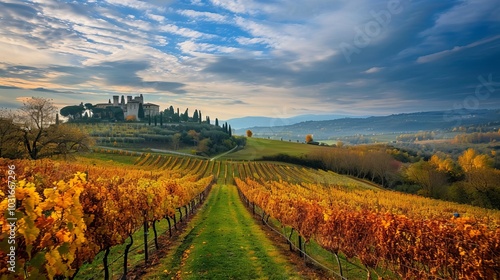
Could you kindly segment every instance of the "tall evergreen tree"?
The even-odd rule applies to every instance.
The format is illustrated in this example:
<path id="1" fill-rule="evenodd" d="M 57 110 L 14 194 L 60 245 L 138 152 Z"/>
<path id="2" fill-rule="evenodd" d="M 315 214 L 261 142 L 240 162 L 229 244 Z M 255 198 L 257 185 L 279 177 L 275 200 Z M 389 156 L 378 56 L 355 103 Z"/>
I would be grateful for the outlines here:
<path id="1" fill-rule="evenodd" d="M 208 116 L 206 116 L 206 123 L 210 125 L 211 121 L 210 123 L 210 117 Z"/>
<path id="2" fill-rule="evenodd" d="M 229 125 L 228 130 L 229 137 L 230 136 L 232 136 L 232 130 L 231 125 Z"/>
<path id="3" fill-rule="evenodd" d="M 154 119 L 154 125 L 157 126 L 157 117 L 155 114 Z"/>
<path id="4" fill-rule="evenodd" d="M 163 127 L 163 112 L 160 112 L 160 117 L 159 115 L 160 121 L 160 126 Z"/>
<path id="5" fill-rule="evenodd" d="M 219 122 L 217 117 L 215 120 L 215 126 L 219 127 Z"/>
<path id="6" fill-rule="evenodd" d="M 198 118 L 199 116 L 198 111 L 196 108 L 195 111 L 194 111 L 192 119 L 193 119 L 193 122 L 198 122 Z"/>
<path id="7" fill-rule="evenodd" d="M 188 109 L 187 107 L 184 113 L 181 117 L 181 120 L 187 122 L 189 120 L 189 116 Z"/>
<path id="8" fill-rule="evenodd" d="M 138 116 L 139 120 L 140 120 L 144 119 L 145 115 L 144 117 L 144 111 L 143 104 L 141 103 L 139 103 Z"/>
<path id="9" fill-rule="evenodd" d="M 198 114 L 198 122 L 201 123 L 202 123 L 202 116 L 201 109 Z"/>
<path id="10" fill-rule="evenodd" d="M 148 115 L 148 125 L 151 126 L 151 115 Z"/>

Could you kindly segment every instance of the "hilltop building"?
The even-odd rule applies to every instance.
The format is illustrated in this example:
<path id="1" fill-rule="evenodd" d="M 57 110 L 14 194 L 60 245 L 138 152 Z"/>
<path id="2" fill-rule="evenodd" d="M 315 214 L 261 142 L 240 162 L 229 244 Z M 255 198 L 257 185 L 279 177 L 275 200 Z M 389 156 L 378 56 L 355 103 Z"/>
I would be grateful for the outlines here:
<path id="1" fill-rule="evenodd" d="M 151 103 L 144 103 L 143 106 L 144 112 L 144 117 L 151 116 L 151 117 L 159 115 L 159 105 Z"/>
<path id="2" fill-rule="evenodd" d="M 144 103 L 144 98 L 142 94 L 138 96 L 133 97 L 128 95 L 125 103 L 125 98 L 122 94 L 120 101 L 120 96 L 117 95 L 113 96 L 113 101 L 109 100 L 108 103 L 101 103 L 95 104 L 95 107 L 104 109 L 110 107 L 119 107 L 123 110 L 125 119 L 129 116 L 134 116 L 139 120 L 139 109 L 142 103 L 142 105 L 145 117 L 149 116 L 153 117 L 159 115 L 159 105 L 151 103 Z"/>

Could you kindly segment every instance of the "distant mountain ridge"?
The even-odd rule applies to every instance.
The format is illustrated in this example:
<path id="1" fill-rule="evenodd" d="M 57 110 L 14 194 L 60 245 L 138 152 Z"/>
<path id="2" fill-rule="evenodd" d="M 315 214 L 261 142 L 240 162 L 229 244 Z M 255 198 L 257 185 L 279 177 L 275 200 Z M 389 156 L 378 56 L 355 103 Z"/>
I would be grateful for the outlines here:
<path id="1" fill-rule="evenodd" d="M 307 121 L 288 125 L 268 127 L 253 127 L 249 128 L 256 137 L 264 137 L 289 139 L 302 141 L 307 134 L 313 134 L 315 139 L 325 140 L 341 136 L 347 136 L 360 134 L 367 135 L 381 133 L 408 133 L 429 130 L 444 130 L 459 126 L 466 126 L 482 124 L 488 124 L 496 126 L 500 129 L 500 109 L 485 109 L 479 110 L 435 111 L 397 114 L 385 116 L 376 116 L 361 118 L 343 118 L 331 120 L 315 121 Z M 241 135 L 245 134 L 245 129 L 238 129 L 235 134 Z"/>
<path id="2" fill-rule="evenodd" d="M 302 122 L 311 121 L 315 121 L 332 120 L 349 117 L 354 118 L 360 118 L 364 116 L 359 117 L 355 116 L 335 114 L 322 115 L 320 114 L 306 114 L 292 117 L 284 118 L 269 117 L 257 116 L 250 116 L 230 119 L 226 121 L 230 124 L 233 129 L 243 129 L 253 127 L 267 127 L 284 126 L 291 125 Z"/>

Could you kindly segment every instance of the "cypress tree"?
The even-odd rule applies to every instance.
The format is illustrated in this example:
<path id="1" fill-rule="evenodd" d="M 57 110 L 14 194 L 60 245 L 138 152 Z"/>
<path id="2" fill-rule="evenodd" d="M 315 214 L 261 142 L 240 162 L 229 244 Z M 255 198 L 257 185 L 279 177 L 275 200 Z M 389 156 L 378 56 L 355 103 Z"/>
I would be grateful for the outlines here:
<path id="1" fill-rule="evenodd" d="M 199 116 L 198 111 L 196 108 L 193 114 L 193 118 L 192 116 L 193 120 L 193 122 L 198 122 L 198 118 Z"/>
<path id="2" fill-rule="evenodd" d="M 163 124 L 163 112 L 160 112 L 160 117 L 159 115 L 160 121 L 160 125 L 162 128 Z"/>
<path id="3" fill-rule="evenodd" d="M 144 119 L 145 115 L 143 105 L 142 103 L 139 103 L 138 115 L 138 119 L 140 120 Z"/>
<path id="4" fill-rule="evenodd" d="M 219 127 L 219 122 L 217 117 L 215 120 L 215 126 Z"/>

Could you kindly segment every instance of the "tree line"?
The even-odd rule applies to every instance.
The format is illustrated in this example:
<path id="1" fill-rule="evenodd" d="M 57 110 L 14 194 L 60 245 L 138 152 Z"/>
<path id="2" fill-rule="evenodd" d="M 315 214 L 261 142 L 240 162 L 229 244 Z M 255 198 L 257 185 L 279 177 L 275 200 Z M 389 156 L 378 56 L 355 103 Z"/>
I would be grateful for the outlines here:
<path id="1" fill-rule="evenodd" d="M 498 132 L 488 132 L 480 133 L 482 132 L 477 132 L 466 134 L 461 134 L 457 135 L 453 138 L 452 143 L 457 144 L 470 144 L 489 143 L 496 142 L 500 141 L 500 130 L 499 128 Z"/>
<path id="2" fill-rule="evenodd" d="M 482 154 L 471 148 L 465 151 L 455 160 L 443 153 L 436 153 L 428 159 L 421 157 L 410 156 L 403 151 L 382 146 L 359 146 L 355 147 L 333 148 L 323 152 L 310 155 L 309 159 L 315 161 L 321 161 L 324 168 L 329 169 L 341 174 L 345 174 L 372 181 L 388 188 L 417 194 L 427 197 L 446 200 L 488 208 L 500 209 L 500 170 L 495 168 L 496 152 L 494 151 L 490 154 Z"/>
<path id="3" fill-rule="evenodd" d="M 138 116 L 131 115 L 126 117 L 123 110 L 120 106 L 114 106 L 110 103 L 106 108 L 100 108 L 90 103 L 83 104 L 83 102 L 78 105 L 72 105 L 61 108 L 60 113 L 62 116 L 68 118 L 69 122 L 81 122 L 116 121 L 120 122 L 123 121 L 133 122 L 138 121 L 147 122 L 149 125 L 162 126 L 167 123 L 180 123 L 182 122 L 201 123 L 211 124 L 210 116 L 203 117 L 201 110 L 195 109 L 192 115 L 189 112 L 189 108 L 186 108 L 182 114 L 179 108 L 175 110 L 172 105 L 168 108 L 162 111 L 157 115 L 146 115 L 142 103 L 139 103 Z M 226 123 L 221 125 L 224 131 L 231 135 L 232 131 L 231 126 Z M 214 125 L 216 126 L 220 126 L 218 118 L 216 118 Z"/>
<path id="4" fill-rule="evenodd" d="M 433 198 L 451 201 L 488 208 L 500 209 L 500 171 L 494 167 L 498 164 L 497 155 L 494 150 L 489 154 L 482 154 L 471 148 L 461 153 L 457 160 L 442 152 L 426 157 L 422 156 L 418 153 L 384 145 L 364 145 L 360 146 L 329 147 L 323 150 L 300 157 L 296 157 L 282 154 L 274 156 L 263 157 L 262 160 L 271 160 L 287 162 L 317 168 L 331 170 L 337 173 L 356 177 L 362 179 L 371 181 L 386 188 Z"/>

